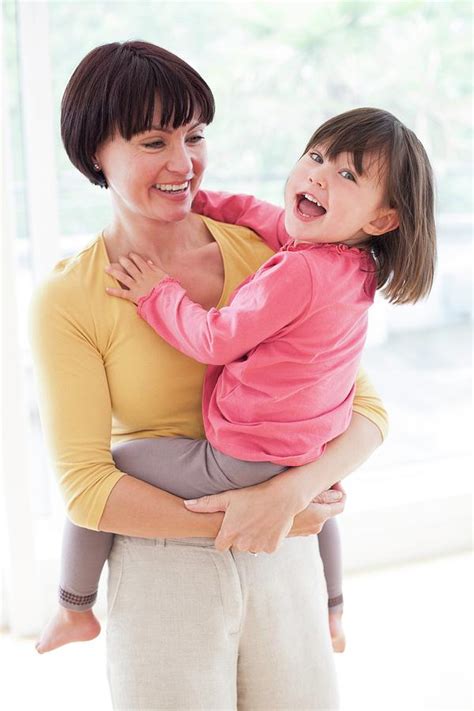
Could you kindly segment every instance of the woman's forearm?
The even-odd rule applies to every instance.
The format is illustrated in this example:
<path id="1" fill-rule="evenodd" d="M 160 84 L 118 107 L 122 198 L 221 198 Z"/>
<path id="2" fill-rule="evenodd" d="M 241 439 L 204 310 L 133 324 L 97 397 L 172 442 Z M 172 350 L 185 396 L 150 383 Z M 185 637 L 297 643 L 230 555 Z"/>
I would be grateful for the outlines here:
<path id="1" fill-rule="evenodd" d="M 223 513 L 200 514 L 191 512 L 185 508 L 181 499 L 160 489 L 154 487 L 131 476 L 122 476 L 110 493 L 99 524 L 99 530 L 130 536 L 146 538 L 175 537 L 217 537 L 223 518 Z"/>
<path id="2" fill-rule="evenodd" d="M 298 498 L 300 497 L 301 508 L 305 508 L 313 498 L 343 479 L 367 460 L 373 452 L 383 442 L 380 430 L 371 420 L 357 413 L 353 413 L 350 425 L 346 431 L 328 444 L 323 455 L 317 461 L 298 467 L 292 468 L 274 478 L 275 486 L 294 487 Z"/>
<path id="3" fill-rule="evenodd" d="M 99 530 L 132 536 L 148 538 L 163 537 L 216 537 L 223 521 L 223 513 L 191 513 L 183 504 L 182 499 L 130 476 L 124 476 L 117 483 L 110 494 L 100 521 Z M 303 510 L 313 498 L 344 478 L 363 463 L 383 441 L 379 428 L 367 418 L 354 412 L 349 429 L 328 444 L 322 457 L 312 463 L 291 469 L 274 477 L 271 485 L 280 488 L 288 496 L 291 489 L 298 510 Z"/>

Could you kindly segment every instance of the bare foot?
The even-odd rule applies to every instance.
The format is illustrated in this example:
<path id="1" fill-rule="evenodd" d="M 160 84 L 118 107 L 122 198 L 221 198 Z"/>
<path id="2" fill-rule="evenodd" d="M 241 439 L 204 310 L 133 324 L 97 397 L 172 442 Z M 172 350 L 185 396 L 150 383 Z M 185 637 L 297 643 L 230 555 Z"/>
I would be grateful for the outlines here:
<path id="1" fill-rule="evenodd" d="M 35 646 L 38 653 L 42 654 L 53 650 L 59 647 L 72 642 L 92 640 L 99 635 L 101 629 L 100 624 L 91 609 L 80 612 L 73 611 L 59 606 L 58 610 L 46 626 L 42 633 L 39 641 Z"/>
<path id="2" fill-rule="evenodd" d="M 333 650 L 334 652 L 341 653 L 345 651 L 346 642 L 342 622 L 342 611 L 338 612 L 329 612 L 329 624 Z"/>

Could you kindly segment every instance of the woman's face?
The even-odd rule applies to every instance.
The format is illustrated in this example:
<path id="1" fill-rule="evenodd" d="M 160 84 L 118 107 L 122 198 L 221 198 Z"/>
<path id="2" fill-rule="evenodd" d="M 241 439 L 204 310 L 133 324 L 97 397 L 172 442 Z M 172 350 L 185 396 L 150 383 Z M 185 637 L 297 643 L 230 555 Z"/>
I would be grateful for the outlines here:
<path id="1" fill-rule="evenodd" d="M 95 157 L 105 175 L 117 210 L 124 215 L 142 217 L 168 223 L 182 220 L 189 214 L 194 197 L 199 188 L 207 162 L 207 153 L 204 136 L 205 124 L 194 121 L 175 129 L 159 126 L 161 112 L 158 105 L 155 110 L 155 119 L 151 130 L 134 136 L 128 141 L 118 134 L 104 143 L 97 151 Z"/>

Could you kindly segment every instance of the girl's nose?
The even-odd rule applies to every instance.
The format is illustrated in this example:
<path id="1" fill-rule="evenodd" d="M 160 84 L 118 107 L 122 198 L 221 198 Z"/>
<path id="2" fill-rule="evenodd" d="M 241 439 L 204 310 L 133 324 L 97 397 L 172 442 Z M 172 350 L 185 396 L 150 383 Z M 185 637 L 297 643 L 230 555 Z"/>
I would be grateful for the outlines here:
<path id="1" fill-rule="evenodd" d="M 310 182 L 318 186 L 325 191 L 327 184 L 325 177 L 320 173 L 313 175 L 309 177 Z"/>

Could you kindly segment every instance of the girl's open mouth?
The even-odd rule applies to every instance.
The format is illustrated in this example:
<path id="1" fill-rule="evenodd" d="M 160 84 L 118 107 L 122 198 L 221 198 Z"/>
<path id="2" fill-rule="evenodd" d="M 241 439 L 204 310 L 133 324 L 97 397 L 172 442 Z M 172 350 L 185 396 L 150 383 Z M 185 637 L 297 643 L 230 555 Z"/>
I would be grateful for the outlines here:
<path id="1" fill-rule="evenodd" d="M 326 214 L 326 209 L 312 196 L 306 193 L 296 195 L 296 210 L 302 217 L 311 218 L 320 217 Z"/>

